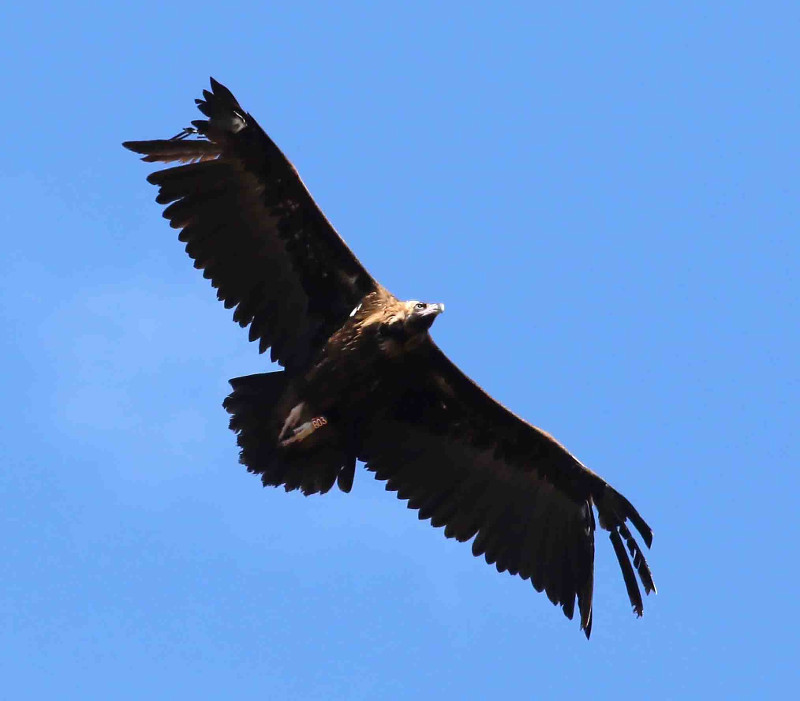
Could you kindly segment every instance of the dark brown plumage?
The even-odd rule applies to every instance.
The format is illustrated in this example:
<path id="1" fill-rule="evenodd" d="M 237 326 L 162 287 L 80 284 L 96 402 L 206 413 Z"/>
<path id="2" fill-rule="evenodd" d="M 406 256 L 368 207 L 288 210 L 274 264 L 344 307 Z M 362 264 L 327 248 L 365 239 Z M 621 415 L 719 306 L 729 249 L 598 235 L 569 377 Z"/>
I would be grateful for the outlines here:
<path id="1" fill-rule="evenodd" d="M 462 543 L 474 537 L 472 550 L 498 569 L 528 579 L 571 619 L 577 602 L 582 630 L 591 633 L 596 507 L 600 526 L 609 532 L 634 612 L 641 616 L 643 604 L 636 575 L 647 593 L 656 590 L 645 557 L 626 524 L 631 522 L 649 548 L 653 532 L 628 501 L 548 435 L 508 411 L 465 376 L 432 341 L 428 331 L 443 305 L 399 301 L 367 273 L 318 208 L 289 161 L 228 90 L 214 79 L 197 106 L 206 117 L 172 139 L 124 143 L 148 162 L 179 162 L 183 164 L 153 173 L 147 179 L 160 188 L 157 199 L 197 268 L 202 268 L 227 308 L 234 308 L 234 318 L 285 370 L 231 380 L 233 391 L 225 401 L 241 451 L 241 461 L 266 484 L 301 490 L 306 494 L 327 492 L 336 482 L 345 492 L 352 488 L 356 460 L 360 460 L 425 519 Z"/>

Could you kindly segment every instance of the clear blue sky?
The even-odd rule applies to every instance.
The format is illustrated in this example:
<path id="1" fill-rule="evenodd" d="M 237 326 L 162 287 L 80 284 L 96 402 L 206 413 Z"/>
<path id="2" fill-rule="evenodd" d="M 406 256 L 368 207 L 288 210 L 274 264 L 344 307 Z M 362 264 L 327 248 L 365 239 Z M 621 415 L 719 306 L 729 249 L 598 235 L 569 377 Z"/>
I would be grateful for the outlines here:
<path id="1" fill-rule="evenodd" d="M 500 693 L 522 698 L 635 698 L 762 697 L 796 692 L 798 493 L 798 292 L 800 7 L 795 2 L 561 3 L 278 3 L 189 3 L 17 3 L 0 11 L 3 256 L 0 355 L 3 364 L 0 493 L 0 684 L 8 698 L 484 699 Z M 262 488 L 240 465 L 222 407 L 228 378 L 268 368 L 183 252 L 144 179 L 151 169 L 119 146 L 126 139 L 170 137 L 197 115 L 193 103 L 211 74 L 228 85 L 288 154 L 328 216 L 371 272 L 398 295 L 447 302 L 433 336 L 462 367 L 497 398 L 554 435 L 631 499 L 656 531 L 650 559 L 659 591 L 635 620 L 607 539 L 599 533 L 592 641 L 527 583 L 498 573 L 416 517 L 361 469 L 352 494 L 309 498 Z"/>

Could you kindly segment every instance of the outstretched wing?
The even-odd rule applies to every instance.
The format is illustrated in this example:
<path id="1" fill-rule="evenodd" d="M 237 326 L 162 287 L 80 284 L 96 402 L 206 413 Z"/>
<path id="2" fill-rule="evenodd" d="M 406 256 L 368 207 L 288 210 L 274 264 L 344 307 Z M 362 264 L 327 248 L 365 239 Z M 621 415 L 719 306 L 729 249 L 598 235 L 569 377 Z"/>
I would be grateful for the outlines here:
<path id="1" fill-rule="evenodd" d="M 571 619 L 577 598 L 582 628 L 588 638 L 591 632 L 595 525 L 593 506 L 597 508 L 601 527 L 609 531 L 635 614 L 641 615 L 643 607 L 634 567 L 647 594 L 656 589 L 642 551 L 625 523 L 630 519 L 649 548 L 652 540 L 651 529 L 624 497 L 584 466 L 549 435 L 527 423 L 495 401 L 465 375 L 431 342 L 413 363 L 412 377 L 398 402 L 373 419 L 364 429 L 362 458 L 386 485 L 435 527 L 445 526 L 445 535 L 463 542 L 475 536 L 472 552 L 502 570 L 529 580 Z"/>
<path id="2" fill-rule="evenodd" d="M 181 161 L 181 165 L 152 173 L 147 180 L 160 187 L 157 202 L 168 205 L 163 213 L 173 228 L 182 230 L 179 236 L 196 265 L 212 283 L 227 308 L 235 307 L 234 318 L 242 327 L 250 325 L 250 340 L 259 339 L 260 353 L 271 347 L 271 357 L 289 369 L 303 366 L 367 293 L 378 287 L 316 205 L 291 163 L 249 114 L 242 109 L 230 91 L 212 78 L 211 87 L 196 104 L 207 119 L 192 121 L 194 127 L 169 140 L 131 141 L 122 144 L 149 162 Z M 195 132 L 200 138 L 187 138 Z"/>

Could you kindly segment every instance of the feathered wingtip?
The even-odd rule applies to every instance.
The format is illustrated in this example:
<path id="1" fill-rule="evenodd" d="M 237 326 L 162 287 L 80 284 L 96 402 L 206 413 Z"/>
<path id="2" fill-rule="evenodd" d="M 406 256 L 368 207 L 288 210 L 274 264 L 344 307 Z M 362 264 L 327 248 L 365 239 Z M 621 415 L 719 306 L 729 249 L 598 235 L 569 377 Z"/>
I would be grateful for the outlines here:
<path id="1" fill-rule="evenodd" d="M 193 120 L 192 124 L 198 132 L 212 141 L 216 141 L 228 133 L 235 134 L 247 127 L 249 116 L 241 107 L 231 91 L 212 77 L 210 79 L 211 91 L 203 90 L 203 99 L 195 99 L 198 109 L 209 119 L 205 120 Z"/>
<path id="2" fill-rule="evenodd" d="M 648 548 L 652 545 L 652 530 L 628 500 L 606 484 L 601 502 L 597 503 L 601 526 L 609 532 L 609 536 L 622 573 L 631 605 L 635 614 L 640 617 L 643 612 L 643 602 L 636 575 L 644 588 L 645 594 L 657 593 L 650 569 L 639 545 L 626 524 L 629 519 L 641 536 Z"/>
<path id="3" fill-rule="evenodd" d="M 128 149 L 143 156 L 142 160 L 148 162 L 174 162 L 189 163 L 214 159 L 220 155 L 221 143 L 227 134 L 237 133 L 247 126 L 249 117 L 242 109 L 233 95 L 226 87 L 211 77 L 211 91 L 203 90 L 203 99 L 195 99 L 198 108 L 208 119 L 194 120 L 191 127 L 187 127 L 170 139 L 164 139 L 144 141 L 125 141 L 122 145 Z M 188 138 L 197 134 L 200 138 L 194 139 Z"/>

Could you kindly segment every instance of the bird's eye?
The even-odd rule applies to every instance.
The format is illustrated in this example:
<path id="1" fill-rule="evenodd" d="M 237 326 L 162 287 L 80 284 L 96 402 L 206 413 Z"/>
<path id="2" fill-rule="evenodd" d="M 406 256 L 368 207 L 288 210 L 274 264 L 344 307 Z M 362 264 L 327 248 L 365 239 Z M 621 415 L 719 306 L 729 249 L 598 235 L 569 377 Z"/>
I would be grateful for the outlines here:
<path id="1" fill-rule="evenodd" d="M 425 309 L 427 305 L 425 303 L 419 302 L 415 304 L 415 309 L 420 310 Z"/>

